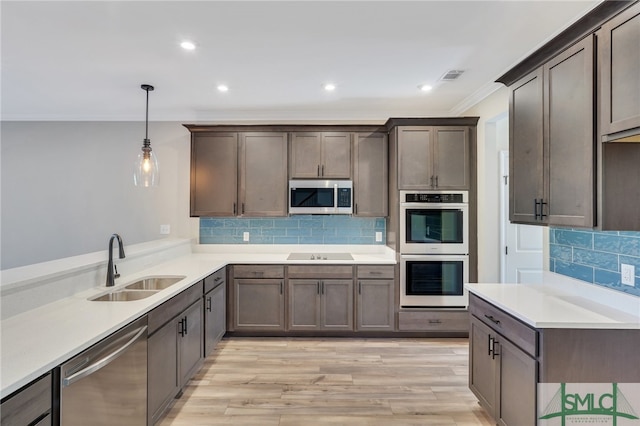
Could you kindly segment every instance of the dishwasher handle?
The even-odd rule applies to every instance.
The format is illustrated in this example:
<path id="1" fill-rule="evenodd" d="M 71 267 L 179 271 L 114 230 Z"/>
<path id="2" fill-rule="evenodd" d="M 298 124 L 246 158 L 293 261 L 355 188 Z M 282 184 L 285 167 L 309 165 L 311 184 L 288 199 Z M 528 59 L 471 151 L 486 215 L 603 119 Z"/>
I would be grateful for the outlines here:
<path id="1" fill-rule="evenodd" d="M 100 360 L 62 380 L 63 387 L 67 387 L 79 380 L 99 370 L 112 362 L 124 353 L 127 349 L 138 341 L 145 333 L 148 327 L 146 326 L 141 327 L 134 337 L 115 351 L 109 354 Z"/>

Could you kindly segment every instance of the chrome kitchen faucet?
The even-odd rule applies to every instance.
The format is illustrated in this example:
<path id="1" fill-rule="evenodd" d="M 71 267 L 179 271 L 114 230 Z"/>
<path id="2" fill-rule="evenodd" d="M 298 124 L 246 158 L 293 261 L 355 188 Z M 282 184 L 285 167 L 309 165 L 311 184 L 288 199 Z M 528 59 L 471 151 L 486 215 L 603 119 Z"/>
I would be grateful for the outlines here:
<path id="1" fill-rule="evenodd" d="M 109 251 L 108 268 L 106 282 L 107 287 L 114 286 L 115 282 L 115 279 L 120 277 L 120 275 L 117 271 L 117 267 L 113 263 L 113 240 L 116 238 L 119 246 L 119 258 L 121 259 L 125 258 L 125 256 L 122 239 L 116 232 L 111 237 L 109 241 Z"/>

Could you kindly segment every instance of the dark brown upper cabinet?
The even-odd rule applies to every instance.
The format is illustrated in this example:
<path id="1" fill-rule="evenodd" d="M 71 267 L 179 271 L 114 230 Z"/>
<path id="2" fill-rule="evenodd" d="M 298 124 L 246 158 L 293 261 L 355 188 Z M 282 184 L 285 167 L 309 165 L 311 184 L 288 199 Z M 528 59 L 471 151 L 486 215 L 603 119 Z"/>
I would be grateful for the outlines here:
<path id="1" fill-rule="evenodd" d="M 467 127 L 438 127 L 402 126 L 396 128 L 398 149 L 398 189 L 415 190 L 437 190 L 469 189 L 470 176 L 469 131 Z"/>
<path id="2" fill-rule="evenodd" d="M 601 73 L 600 84 L 601 109 L 600 132 L 604 140 L 617 140 L 625 137 L 640 143 L 640 2 L 606 22 L 597 33 L 598 39 L 598 53 Z"/>
<path id="3" fill-rule="evenodd" d="M 244 216 L 287 216 L 287 132 L 262 132 L 212 133 L 193 133 L 191 145 L 191 216 L 221 217 Z"/>
<path id="4" fill-rule="evenodd" d="M 354 140 L 354 215 L 364 217 L 384 217 L 388 215 L 388 146 L 387 135 L 383 133 L 354 133 Z"/>
<path id="5" fill-rule="evenodd" d="M 304 179 L 351 179 L 351 133 L 347 132 L 293 132 L 291 136 L 289 166 L 289 178 Z"/>
<path id="6" fill-rule="evenodd" d="M 595 227 L 594 201 L 595 187 L 594 81 L 595 76 L 594 37 L 591 35 L 557 55 L 542 66 L 513 84 L 510 88 L 510 221 L 520 223 L 585 227 Z"/>

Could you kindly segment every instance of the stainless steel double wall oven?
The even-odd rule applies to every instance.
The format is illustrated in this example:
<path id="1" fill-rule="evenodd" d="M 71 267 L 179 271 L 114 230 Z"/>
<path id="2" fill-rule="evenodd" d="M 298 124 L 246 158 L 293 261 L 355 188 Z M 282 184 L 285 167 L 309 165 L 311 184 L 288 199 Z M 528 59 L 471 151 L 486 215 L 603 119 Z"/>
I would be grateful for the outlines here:
<path id="1" fill-rule="evenodd" d="M 468 191 L 400 191 L 400 275 L 401 283 L 400 304 L 404 307 L 466 307 L 468 303 L 468 296 L 463 284 L 469 281 L 469 222 Z"/>

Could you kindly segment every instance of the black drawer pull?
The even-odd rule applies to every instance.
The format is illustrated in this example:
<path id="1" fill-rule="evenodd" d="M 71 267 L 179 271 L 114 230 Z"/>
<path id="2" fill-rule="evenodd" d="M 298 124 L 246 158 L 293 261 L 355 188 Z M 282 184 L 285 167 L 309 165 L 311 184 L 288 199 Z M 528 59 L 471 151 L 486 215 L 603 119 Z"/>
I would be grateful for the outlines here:
<path id="1" fill-rule="evenodd" d="M 498 345 L 498 342 L 494 339 L 493 338 L 491 354 L 493 360 L 497 356 L 499 356 L 499 354 L 496 350 L 496 346 Z"/>
<path id="2" fill-rule="evenodd" d="M 207 308 L 206 308 L 208 312 L 212 312 L 212 299 L 213 298 L 209 297 L 207 299 Z"/>
<path id="3" fill-rule="evenodd" d="M 485 314 L 484 317 L 488 319 L 493 323 L 497 325 L 501 324 L 499 323 L 501 322 L 493 317 L 493 316 Z"/>
<path id="4" fill-rule="evenodd" d="M 428 322 L 430 324 L 440 324 L 443 322 L 439 319 L 429 319 Z"/>

